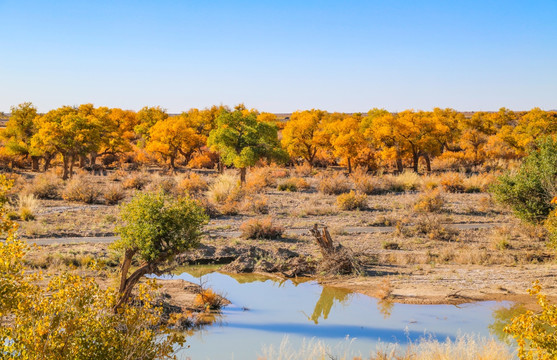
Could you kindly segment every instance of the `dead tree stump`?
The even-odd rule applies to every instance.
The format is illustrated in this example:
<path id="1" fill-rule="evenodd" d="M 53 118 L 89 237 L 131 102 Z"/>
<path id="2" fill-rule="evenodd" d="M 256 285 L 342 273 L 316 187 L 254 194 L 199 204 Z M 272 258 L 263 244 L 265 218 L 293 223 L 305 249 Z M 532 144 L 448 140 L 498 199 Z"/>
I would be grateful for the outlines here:
<path id="1" fill-rule="evenodd" d="M 318 271 L 330 274 L 358 274 L 362 273 L 362 265 L 355 259 L 350 250 L 343 247 L 340 243 L 335 247 L 331 236 L 326 226 L 324 226 L 321 232 L 317 223 L 310 231 L 310 232 L 316 240 L 321 252 L 323 258 L 319 266 Z"/>

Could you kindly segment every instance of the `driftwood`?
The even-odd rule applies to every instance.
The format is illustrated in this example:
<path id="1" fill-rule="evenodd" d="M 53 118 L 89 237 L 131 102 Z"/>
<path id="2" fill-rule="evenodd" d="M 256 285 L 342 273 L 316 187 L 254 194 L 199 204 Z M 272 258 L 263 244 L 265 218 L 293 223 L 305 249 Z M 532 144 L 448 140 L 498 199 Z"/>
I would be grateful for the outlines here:
<path id="1" fill-rule="evenodd" d="M 318 269 L 322 272 L 330 274 L 358 274 L 362 273 L 362 265 L 355 259 L 350 250 L 343 247 L 340 243 L 335 247 L 333 240 L 326 226 L 324 226 L 321 232 L 317 223 L 310 231 L 310 232 L 316 240 L 321 252 L 323 258 Z"/>

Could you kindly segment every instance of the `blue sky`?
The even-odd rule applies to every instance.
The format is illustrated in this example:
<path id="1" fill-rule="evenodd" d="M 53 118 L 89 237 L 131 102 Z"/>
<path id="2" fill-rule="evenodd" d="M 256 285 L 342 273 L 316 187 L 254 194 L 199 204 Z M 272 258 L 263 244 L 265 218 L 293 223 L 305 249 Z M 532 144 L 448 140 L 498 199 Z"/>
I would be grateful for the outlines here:
<path id="1" fill-rule="evenodd" d="M 407 108 L 430 109 L 435 106 L 467 110 L 495 110 L 503 106 L 518 110 L 540 107 L 544 109 L 557 109 L 557 1 L 453 1 L 449 0 L 413 1 L 156 1 L 50 1 L 0 0 L 0 111 L 8 111 L 11 105 L 31 100 L 42 112 L 59 106 L 85 103 L 138 110 L 143 106 L 159 105 L 174 113 L 194 107 L 202 108 L 214 104 L 233 105 L 242 102 L 263 111 L 284 112 L 312 108 L 346 112 L 365 111 L 377 106 L 396 112 Z"/>

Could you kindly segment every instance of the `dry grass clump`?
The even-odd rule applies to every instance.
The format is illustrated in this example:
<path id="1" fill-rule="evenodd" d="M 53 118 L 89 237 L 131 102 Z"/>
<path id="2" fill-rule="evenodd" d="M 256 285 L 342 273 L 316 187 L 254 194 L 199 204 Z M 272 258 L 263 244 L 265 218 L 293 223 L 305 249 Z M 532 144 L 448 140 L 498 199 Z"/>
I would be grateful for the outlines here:
<path id="1" fill-rule="evenodd" d="M 241 189 L 239 180 L 236 177 L 229 174 L 222 174 L 217 177 L 213 183 L 209 186 L 209 190 L 207 192 L 207 197 L 210 202 L 217 207 L 219 212 L 225 215 L 237 215 L 241 206 L 241 201 L 245 193 Z"/>
<path id="2" fill-rule="evenodd" d="M 67 201 L 80 202 L 88 204 L 96 203 L 98 197 L 101 195 L 101 192 L 97 184 L 96 184 L 84 175 L 77 175 L 72 178 L 66 185 L 62 193 L 62 198 Z"/>
<path id="3" fill-rule="evenodd" d="M 464 181 L 464 177 L 460 173 L 454 172 L 450 172 L 442 175 L 440 179 L 440 182 L 443 189 L 448 192 L 455 193 L 463 192 L 465 190 Z"/>
<path id="4" fill-rule="evenodd" d="M 178 192 L 182 193 L 186 193 L 192 195 L 198 194 L 205 191 L 209 188 L 208 183 L 205 179 L 202 178 L 199 174 L 195 173 L 191 173 L 181 180 L 178 184 L 177 188 Z"/>
<path id="5" fill-rule="evenodd" d="M 312 176 L 314 171 L 312 167 L 306 162 L 303 163 L 299 165 L 294 165 L 294 174 L 299 177 L 307 177 Z"/>
<path id="6" fill-rule="evenodd" d="M 481 174 L 473 175 L 463 179 L 464 192 L 468 193 L 483 192 L 487 192 L 489 187 L 495 180 L 495 175 L 488 173 Z"/>
<path id="7" fill-rule="evenodd" d="M 268 214 L 269 210 L 268 197 L 261 195 L 256 194 L 245 198 L 242 204 L 242 211 L 255 213 L 256 214 Z"/>
<path id="8" fill-rule="evenodd" d="M 151 180 L 149 184 L 146 188 L 147 191 L 162 192 L 169 194 L 174 194 L 176 191 L 177 184 L 175 179 L 172 177 L 156 175 L 151 177 Z"/>
<path id="9" fill-rule="evenodd" d="M 351 177 L 356 191 L 365 194 L 370 195 L 376 193 L 381 193 L 382 187 L 378 179 L 372 176 L 367 174 L 367 169 L 359 167 L 352 172 Z"/>
<path id="10" fill-rule="evenodd" d="M 303 178 L 299 177 L 290 177 L 280 182 L 277 187 L 277 190 L 281 191 L 285 191 L 294 192 L 301 190 L 305 190 L 309 188 L 310 186 L 308 182 Z"/>
<path id="11" fill-rule="evenodd" d="M 126 178 L 128 174 L 125 170 L 121 169 L 119 169 L 109 174 L 108 179 L 111 181 L 115 182 L 119 182 Z"/>
<path id="12" fill-rule="evenodd" d="M 434 190 L 430 190 L 425 193 L 420 195 L 417 200 L 414 204 L 414 211 L 421 213 L 426 213 L 439 212 L 444 208 L 445 200 L 438 188 Z"/>
<path id="13" fill-rule="evenodd" d="M 474 335 L 459 335 L 453 340 L 447 338 L 444 342 L 430 338 L 423 338 L 404 346 L 394 343 L 379 342 L 376 346 L 376 350 L 370 349 L 370 356 L 355 355 L 361 352 L 351 350 L 352 341 L 347 339 L 344 343 L 338 344 L 333 348 L 317 340 L 303 341 L 300 348 L 294 348 L 286 336 L 277 349 L 272 346 L 262 348 L 262 356 L 258 360 L 320 360 L 327 359 L 350 360 L 472 360 L 511 360 L 516 358 L 511 349 L 506 343 L 496 341 L 494 338 L 486 338 Z"/>
<path id="14" fill-rule="evenodd" d="M 275 180 L 272 176 L 272 170 L 268 167 L 261 167 L 259 168 L 255 168 L 251 170 L 247 177 L 246 181 L 245 186 L 246 191 L 251 193 L 264 191 L 266 187 L 274 186 Z"/>
<path id="15" fill-rule="evenodd" d="M 148 174 L 144 173 L 137 173 L 131 175 L 124 179 L 123 184 L 124 189 L 129 189 L 142 190 L 150 181 L 150 177 Z"/>
<path id="16" fill-rule="evenodd" d="M 107 205 L 115 205 L 117 204 L 125 198 L 125 193 L 124 189 L 120 186 L 115 184 L 108 186 L 104 192 L 103 193 L 103 197 Z"/>
<path id="17" fill-rule="evenodd" d="M 242 233 L 242 237 L 249 239 L 276 239 L 280 238 L 285 230 L 280 226 L 274 225 L 272 219 L 269 217 L 262 219 L 251 219 L 243 223 L 240 227 Z"/>
<path id="18" fill-rule="evenodd" d="M 367 195 L 365 194 L 357 193 L 353 191 L 349 191 L 351 192 L 339 195 L 338 196 L 336 202 L 339 209 L 344 210 L 353 210 L 357 209 L 362 210 L 367 208 Z"/>
<path id="19" fill-rule="evenodd" d="M 421 187 L 422 180 L 418 174 L 414 172 L 410 171 L 405 171 L 397 175 L 389 175 L 384 178 L 389 182 L 389 190 L 395 192 L 408 191 L 412 191 L 417 190 Z"/>
<path id="20" fill-rule="evenodd" d="M 239 201 L 242 197 L 242 191 L 240 187 L 240 183 L 238 179 L 234 176 L 229 174 L 223 174 L 218 176 L 215 180 L 209 187 L 207 194 L 208 199 L 215 204 L 222 204 L 226 202 L 235 201 Z"/>
<path id="21" fill-rule="evenodd" d="M 458 233 L 455 229 L 450 228 L 446 225 L 442 223 L 440 218 L 437 216 L 425 215 L 420 217 L 416 220 L 416 224 L 413 226 L 413 230 L 418 234 L 424 235 L 431 240 L 448 241 L 455 241 Z"/>
<path id="22" fill-rule="evenodd" d="M 24 192 L 32 194 L 39 199 L 57 199 L 60 195 L 60 190 L 62 186 L 62 182 L 58 176 L 52 172 L 44 173 L 38 175 L 33 179 L 32 183 L 27 186 Z"/>
<path id="23" fill-rule="evenodd" d="M 39 203 L 35 195 L 31 194 L 26 194 L 20 193 L 18 196 L 18 202 L 19 216 L 22 220 L 26 221 L 30 221 L 35 219 L 35 213 L 39 208 Z"/>
<path id="24" fill-rule="evenodd" d="M 349 192 L 351 189 L 350 184 L 347 178 L 341 173 L 338 173 L 330 177 L 330 174 L 325 174 L 320 180 L 318 188 L 321 193 L 328 195 L 337 195 Z"/>

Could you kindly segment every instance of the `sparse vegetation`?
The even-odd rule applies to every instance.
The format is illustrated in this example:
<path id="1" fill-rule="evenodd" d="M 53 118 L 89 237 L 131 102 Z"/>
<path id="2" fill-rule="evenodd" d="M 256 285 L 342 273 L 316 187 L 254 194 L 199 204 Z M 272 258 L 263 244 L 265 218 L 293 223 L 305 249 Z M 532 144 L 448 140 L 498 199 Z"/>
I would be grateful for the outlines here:
<path id="1" fill-rule="evenodd" d="M 277 239 L 282 237 L 284 230 L 281 226 L 275 225 L 270 217 L 268 217 L 261 219 L 251 219 L 245 222 L 239 227 L 242 232 L 242 237 L 249 239 Z"/>

